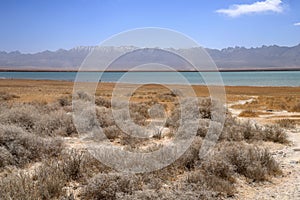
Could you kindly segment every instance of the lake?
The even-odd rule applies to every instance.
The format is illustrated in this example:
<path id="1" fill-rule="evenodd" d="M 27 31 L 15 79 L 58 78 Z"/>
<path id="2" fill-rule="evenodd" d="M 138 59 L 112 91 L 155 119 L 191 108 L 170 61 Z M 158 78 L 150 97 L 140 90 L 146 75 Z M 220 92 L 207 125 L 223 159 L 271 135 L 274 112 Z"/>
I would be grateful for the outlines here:
<path id="1" fill-rule="evenodd" d="M 220 72 L 224 85 L 237 86 L 300 86 L 300 71 L 254 71 L 250 72 L 249 71 L 245 72 Z M 0 72 L 0 79 L 25 79 L 48 80 L 59 80 L 74 81 L 76 77 L 77 72 Z M 131 72 L 126 75 L 130 75 L 130 81 L 122 81 L 125 82 L 142 82 L 146 81 L 153 82 L 160 82 L 172 84 L 183 84 L 183 82 L 178 79 L 178 76 L 175 76 L 176 72 Z M 218 83 L 218 72 L 179 72 L 189 83 L 197 85 L 205 85 L 204 77 L 208 78 L 211 84 Z M 88 81 L 91 78 L 95 78 L 102 74 L 101 82 L 117 82 L 126 72 L 107 72 L 103 73 L 97 72 L 81 72 L 81 79 Z"/>

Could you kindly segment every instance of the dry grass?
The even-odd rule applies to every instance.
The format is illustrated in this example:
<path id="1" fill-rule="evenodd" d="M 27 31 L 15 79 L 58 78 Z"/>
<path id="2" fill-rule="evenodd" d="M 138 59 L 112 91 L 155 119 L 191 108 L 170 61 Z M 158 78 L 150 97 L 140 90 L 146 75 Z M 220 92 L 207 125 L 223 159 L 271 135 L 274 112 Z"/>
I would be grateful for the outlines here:
<path id="1" fill-rule="evenodd" d="M 239 115 L 239 117 L 258 117 L 259 115 L 255 112 L 252 110 L 246 110 L 242 111 Z"/>
<path id="2" fill-rule="evenodd" d="M 294 120 L 288 119 L 279 119 L 281 120 L 277 120 L 276 119 L 275 124 L 278 124 L 280 127 L 285 128 L 291 129 L 296 127 L 296 122 Z"/>
<path id="3" fill-rule="evenodd" d="M 7 101 L 12 100 L 16 98 L 21 98 L 17 95 L 8 93 L 8 92 L 3 91 L 1 92 L 0 93 L 0 102 L 2 100 Z"/>
<path id="4" fill-rule="evenodd" d="M 249 103 L 247 103 L 243 105 L 238 105 L 232 106 L 235 108 L 251 110 L 285 110 L 291 112 L 300 112 L 300 98 L 299 94 L 297 95 L 289 94 L 291 95 L 285 96 L 260 96 L 255 100 Z"/>
<path id="5" fill-rule="evenodd" d="M 300 112 L 300 103 L 298 102 L 294 105 L 293 106 L 291 109 L 292 112 Z"/>

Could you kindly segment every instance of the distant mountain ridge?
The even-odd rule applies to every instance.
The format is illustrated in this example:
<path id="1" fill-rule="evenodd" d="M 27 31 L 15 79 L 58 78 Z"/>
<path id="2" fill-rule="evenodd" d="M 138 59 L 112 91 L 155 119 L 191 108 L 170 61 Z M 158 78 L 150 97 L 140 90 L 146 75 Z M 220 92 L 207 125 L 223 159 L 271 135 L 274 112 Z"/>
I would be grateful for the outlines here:
<path id="1" fill-rule="evenodd" d="M 283 47 L 275 45 L 271 46 L 264 46 L 255 48 L 231 47 L 220 50 L 205 48 L 220 69 L 230 70 L 239 69 L 258 69 L 295 68 L 300 69 L 300 44 L 292 47 Z M 70 50 L 60 49 L 56 51 L 47 51 L 31 54 L 25 54 L 18 52 L 20 51 L 8 52 L 0 51 L 0 69 L 13 70 L 77 70 L 85 58 L 90 52 L 96 49 L 101 52 L 106 56 L 112 56 L 117 53 L 128 52 L 137 48 L 132 46 L 114 47 L 79 46 L 71 49 Z M 179 49 L 177 50 L 186 53 L 192 53 L 193 49 Z M 174 66 L 178 70 L 185 70 L 178 66 Z M 126 70 L 126 64 L 124 64 L 124 70 Z M 160 59 L 158 55 L 153 55 L 156 56 Z"/>

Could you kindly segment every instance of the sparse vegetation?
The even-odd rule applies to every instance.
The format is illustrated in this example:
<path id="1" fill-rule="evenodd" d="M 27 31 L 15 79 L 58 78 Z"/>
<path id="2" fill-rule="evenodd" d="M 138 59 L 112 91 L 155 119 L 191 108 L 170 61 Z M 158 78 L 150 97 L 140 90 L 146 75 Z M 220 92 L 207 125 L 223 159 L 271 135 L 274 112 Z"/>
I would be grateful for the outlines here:
<path id="1" fill-rule="evenodd" d="M 296 126 L 296 122 L 294 120 L 288 119 L 279 119 L 281 120 L 277 120 L 275 123 L 279 125 L 280 127 L 285 128 L 295 128 Z"/>
<path id="2" fill-rule="evenodd" d="M 73 137 L 77 139 L 78 135 L 72 119 L 71 96 L 60 96 L 54 101 L 50 103 L 33 102 L 23 103 L 3 101 L 0 105 L 0 199 L 72 199 L 76 198 L 81 199 L 221 199 L 234 196 L 237 192 L 235 186 L 236 180 L 241 177 L 254 182 L 269 180 L 272 176 L 281 175 L 281 170 L 269 151 L 262 147 L 257 147 L 256 142 L 270 141 L 278 143 L 287 143 L 287 137 L 283 130 L 276 126 L 260 126 L 251 122 L 241 122 L 228 114 L 223 130 L 216 145 L 207 158 L 199 158 L 199 153 L 210 126 L 213 128 L 219 124 L 212 117 L 211 108 L 217 103 L 208 98 L 188 99 L 184 101 L 185 111 L 181 111 L 176 98 L 182 94 L 178 91 L 169 92 L 153 93 L 151 97 L 157 99 L 149 101 L 150 97 L 143 101 L 131 102 L 129 106 L 131 119 L 139 126 L 147 126 L 152 118 L 162 118 L 166 115 L 166 125 L 157 122 L 157 130 L 168 127 L 170 132 L 168 138 L 159 133 L 149 134 L 149 138 L 137 138 L 125 133 L 115 122 L 112 114 L 111 107 L 117 110 L 115 117 L 120 118 L 131 133 L 137 133 L 142 130 L 126 122 L 124 111 L 124 102 L 120 101 L 112 104 L 109 98 L 100 96 L 95 97 L 96 108 L 90 108 L 88 102 L 94 98 L 85 92 L 79 92 L 75 97 L 79 106 L 83 107 L 82 118 L 82 123 L 88 123 L 88 127 L 92 130 L 95 125 L 101 126 L 108 139 L 114 144 L 122 146 L 126 150 L 132 152 L 152 152 L 161 148 L 167 142 L 174 138 L 182 119 L 181 114 L 188 119 L 199 120 L 199 128 L 192 144 L 184 154 L 172 164 L 157 171 L 141 174 L 126 174 L 117 172 L 102 164 L 88 153 L 85 148 L 74 149 L 66 147 L 64 137 Z M 185 127 L 187 132 L 192 131 L 191 127 Z M 198 109 L 192 110 L 194 103 Z M 284 124 L 289 123 L 285 121 L 280 123 Z"/>
<path id="3" fill-rule="evenodd" d="M 242 111 L 239 115 L 239 117 L 258 117 L 258 114 L 252 110 L 246 110 Z"/>
<path id="4" fill-rule="evenodd" d="M 299 96 L 292 95 L 284 96 L 275 96 L 277 97 L 262 95 L 264 96 L 260 96 L 252 102 L 241 105 L 236 105 L 232 107 L 242 109 L 249 110 L 284 110 L 292 112 L 300 112 L 300 109 Z"/>
<path id="5" fill-rule="evenodd" d="M 12 165 L 23 166 L 27 163 L 40 160 L 45 157 L 50 157 L 59 155 L 62 149 L 62 145 L 63 145 L 61 140 L 57 138 L 43 138 L 27 132 L 21 128 L 14 125 L 0 125 L 0 139 L 1 155 L 0 155 L 3 159 L 0 166 Z"/>
<path id="6" fill-rule="evenodd" d="M 19 96 L 14 94 L 11 94 L 7 92 L 2 92 L 4 91 L 0 92 L 0 102 L 2 100 L 7 101 L 11 100 L 15 98 L 19 98 Z"/>

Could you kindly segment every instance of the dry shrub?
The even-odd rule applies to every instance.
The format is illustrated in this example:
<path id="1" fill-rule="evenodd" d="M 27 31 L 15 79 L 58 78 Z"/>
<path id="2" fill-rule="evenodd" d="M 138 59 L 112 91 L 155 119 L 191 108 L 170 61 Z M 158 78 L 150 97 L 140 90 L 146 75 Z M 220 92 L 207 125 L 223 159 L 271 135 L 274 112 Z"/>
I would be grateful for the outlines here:
<path id="1" fill-rule="evenodd" d="M 200 119 L 199 122 L 199 124 L 197 132 L 197 136 L 204 137 L 205 137 L 208 131 L 210 123 L 210 120 L 206 119 Z"/>
<path id="2" fill-rule="evenodd" d="M 104 128 L 104 132 L 107 138 L 110 139 L 115 139 L 121 137 L 122 133 L 122 131 L 115 125 L 107 127 Z"/>
<path id="3" fill-rule="evenodd" d="M 202 118 L 207 119 L 211 119 L 212 115 L 211 111 L 212 109 L 212 104 L 213 104 L 211 99 L 209 98 L 200 98 L 199 101 L 199 110 L 201 117 Z"/>
<path id="4" fill-rule="evenodd" d="M 148 140 L 147 138 L 141 138 L 125 134 L 122 134 L 120 137 L 120 144 L 126 146 L 126 150 L 129 151 L 133 152 L 138 151 L 140 146 L 144 145 Z"/>
<path id="5" fill-rule="evenodd" d="M 167 118 L 166 123 L 166 127 L 167 127 L 171 128 L 176 129 L 178 128 L 180 124 L 180 123 L 179 119 L 180 121 L 181 114 L 180 109 L 179 109 L 177 104 L 176 104 L 174 109 L 172 110 L 170 115 Z"/>
<path id="6" fill-rule="evenodd" d="M 207 174 L 211 176 L 215 176 L 228 181 L 230 182 L 234 182 L 234 175 L 235 167 L 226 159 L 224 159 L 224 155 L 221 155 L 221 153 L 218 153 L 215 155 L 210 156 L 201 163 L 201 170 L 202 168 L 205 172 Z"/>
<path id="7" fill-rule="evenodd" d="M 258 117 L 258 114 L 252 110 L 246 110 L 242 111 L 239 115 L 239 117 Z"/>
<path id="8" fill-rule="evenodd" d="M 287 144 L 289 141 L 288 142 L 288 137 L 285 131 L 278 126 L 274 125 L 276 126 L 266 125 L 268 126 L 265 126 L 262 132 L 264 137 L 263 139 L 267 141 L 271 141 L 277 143 Z"/>
<path id="9" fill-rule="evenodd" d="M 242 123 L 240 123 L 234 118 L 229 115 L 227 115 L 222 132 L 219 138 L 220 141 L 224 140 L 231 141 L 241 141 L 245 139 L 244 137 L 245 130 L 246 129 L 242 128 Z"/>
<path id="10" fill-rule="evenodd" d="M 43 163 L 43 165 L 37 169 L 33 178 L 36 182 L 35 191 L 38 193 L 39 199 L 50 199 L 57 198 L 62 194 L 62 190 L 63 188 L 66 184 L 68 180 L 68 178 L 64 172 L 62 167 L 57 160 L 50 160 L 50 161 Z"/>
<path id="11" fill-rule="evenodd" d="M 291 111 L 294 112 L 300 112 L 300 103 L 298 103 L 292 107 Z"/>
<path id="12" fill-rule="evenodd" d="M 112 112 L 111 110 L 103 109 L 99 110 L 101 109 L 98 108 L 96 113 L 98 122 L 99 122 L 99 124 L 102 128 L 111 127 L 109 126 L 114 126 L 115 124 L 115 123 Z"/>
<path id="13" fill-rule="evenodd" d="M 102 97 L 98 97 L 95 99 L 95 103 L 96 105 L 101 107 L 102 106 L 108 108 L 112 107 L 111 106 L 111 101 Z"/>
<path id="14" fill-rule="evenodd" d="M 13 173 L 4 178 L 0 179 L 0 199 L 29 199 L 27 200 L 36 199 L 56 199 L 62 194 L 62 189 L 65 185 L 67 181 L 66 177 L 57 161 L 49 160 L 36 169 L 30 173 L 26 173 L 22 171 L 15 173 Z"/>
<path id="15" fill-rule="evenodd" d="M 71 96 L 62 96 L 57 99 L 57 100 L 60 106 L 65 107 L 63 106 L 68 106 L 72 105 L 72 101 Z"/>
<path id="16" fill-rule="evenodd" d="M 0 182 L 0 199 L 29 199 L 27 200 L 36 199 L 62 199 L 62 197 L 69 196 L 65 194 L 64 188 L 70 181 L 77 180 L 77 181 L 81 180 L 80 178 L 84 177 L 88 178 L 92 176 L 96 173 L 103 172 L 107 169 L 103 165 L 93 158 L 87 154 L 79 151 L 72 150 L 72 151 L 64 153 L 61 157 L 54 159 L 50 159 L 44 160 L 44 162 L 29 173 L 21 172 L 9 174 L 7 177 L 1 177 Z"/>
<path id="17" fill-rule="evenodd" d="M 24 164 L 42 159 L 43 157 L 54 156 L 58 156 L 62 149 L 62 141 L 58 139 L 44 138 L 39 137 L 24 131 L 19 127 L 12 125 L 0 125 L 0 145 L 2 148 L 2 153 L 1 157 L 6 158 L 6 162 L 2 162 L 2 165 L 7 164 L 14 164 L 19 166 L 23 166 Z"/>
<path id="18" fill-rule="evenodd" d="M 145 103 L 137 103 L 131 102 L 129 106 L 130 112 L 130 116 L 136 124 L 143 125 L 147 124 L 145 122 L 145 121 L 150 118 L 148 111 L 149 107 L 150 106 Z"/>
<path id="19" fill-rule="evenodd" d="M 235 173 L 242 175 L 254 181 L 262 181 L 267 180 L 271 176 L 282 174 L 278 164 L 271 155 L 266 149 L 257 147 L 257 146 L 239 142 L 235 142 L 227 143 L 217 143 L 217 148 L 213 151 L 211 155 L 201 162 L 198 167 L 197 174 L 193 173 L 193 172 L 189 174 L 188 181 L 191 183 L 197 183 L 206 184 L 207 186 L 215 191 L 224 193 L 227 195 L 232 195 L 234 190 L 232 185 L 235 181 Z"/>
<path id="20" fill-rule="evenodd" d="M 103 164 L 86 151 L 72 149 L 63 153 L 59 158 L 59 164 L 66 177 L 68 181 L 70 180 L 74 180 L 81 181 L 85 182 L 85 180 L 90 178 L 96 174 L 111 171 L 111 169 Z"/>
<path id="21" fill-rule="evenodd" d="M 224 126 L 224 127 L 220 136 L 219 140 L 236 141 L 240 141 L 245 140 L 248 142 L 257 141 L 259 140 L 270 141 L 278 143 L 284 143 L 282 144 L 288 143 L 287 134 L 281 128 L 277 126 L 273 126 L 269 125 L 264 127 L 257 125 L 257 124 L 250 121 L 242 122 L 239 121 L 234 118 L 227 116 Z"/>
<path id="22" fill-rule="evenodd" d="M 225 145 L 223 154 L 225 154 L 226 158 L 234 167 L 236 172 L 242 175 L 255 181 L 260 181 L 267 180 L 269 176 L 273 176 L 281 173 L 279 166 L 272 156 L 268 150 L 253 145 L 242 143 L 229 143 Z"/>
<path id="23" fill-rule="evenodd" d="M 7 101 L 11 100 L 15 98 L 21 98 L 17 95 L 8 93 L 9 92 L 1 91 L 0 94 L 0 102 L 2 100 Z"/>
<path id="24" fill-rule="evenodd" d="M 36 104 L 16 104 L 11 107 L 3 108 L 4 110 L 0 115 L 0 120 L 2 124 L 13 125 L 20 127 L 29 132 L 35 133 L 39 136 L 52 136 L 59 135 L 68 136 L 72 134 L 76 134 L 77 133 L 74 125 L 72 121 L 72 116 L 64 111 L 63 110 L 59 110 L 51 105 L 43 106 Z"/>
<path id="25" fill-rule="evenodd" d="M 196 136 L 193 141 L 191 145 L 189 147 L 180 158 L 177 159 L 170 167 L 178 169 L 186 170 L 190 170 L 194 169 L 197 163 L 200 159 L 199 158 L 199 151 L 201 147 L 202 143 L 202 138 Z"/>
<path id="26" fill-rule="evenodd" d="M 84 151 L 72 150 L 70 151 L 65 153 L 62 157 L 62 163 L 61 163 L 64 174 L 67 178 L 69 180 L 76 180 L 83 176 L 82 175 L 84 160 Z"/>
<path id="27" fill-rule="evenodd" d="M 107 173 L 111 171 L 112 171 L 112 169 L 102 163 L 90 154 L 88 152 L 84 152 L 82 160 L 81 165 L 80 171 L 81 170 L 80 174 L 85 178 L 83 179 L 89 179 L 96 175 L 94 174 L 103 173 Z"/>
<path id="28" fill-rule="evenodd" d="M 0 168 L 3 167 L 7 166 L 8 165 L 14 165 L 16 162 L 13 155 L 3 146 L 0 146 Z"/>
<path id="29" fill-rule="evenodd" d="M 187 186 L 186 188 L 178 189 L 172 189 L 150 190 L 134 191 L 132 195 L 124 194 L 125 193 L 118 194 L 116 199 L 121 200 L 168 200 L 172 199 L 181 200 L 200 200 L 198 199 L 205 200 L 216 200 L 223 199 L 217 197 L 214 192 L 209 191 L 202 188 L 202 190 L 190 190 L 191 186 Z"/>
<path id="30" fill-rule="evenodd" d="M 119 193 L 131 194 L 134 192 L 132 191 L 141 190 L 142 188 L 142 184 L 141 179 L 137 176 L 133 174 L 110 173 L 106 174 L 99 174 L 92 178 L 88 183 L 83 189 L 81 196 L 82 199 L 116 199 L 116 195 Z"/>
<path id="31" fill-rule="evenodd" d="M 38 107 L 28 104 L 17 104 L 10 108 L 6 108 L 5 111 L 0 113 L 0 119 L 1 123 L 6 124 L 13 124 L 24 129 L 29 131 L 33 130 L 35 123 L 40 117 L 40 111 L 36 108 Z"/>
<path id="32" fill-rule="evenodd" d="M 296 122 L 294 120 L 288 119 L 279 119 L 281 120 L 277 120 L 275 123 L 281 127 L 284 128 L 291 129 L 296 127 Z"/>
<path id="33" fill-rule="evenodd" d="M 195 121 L 201 119 L 199 118 L 204 118 L 208 117 L 207 114 L 210 118 L 210 108 L 205 107 L 203 103 L 201 103 L 201 98 L 198 102 L 198 99 L 194 98 L 184 98 L 180 103 L 182 104 L 175 104 L 175 108 L 171 111 L 171 115 L 167 117 L 166 124 L 167 127 L 171 128 L 176 130 L 179 126 L 182 121 L 187 120 L 193 120 Z M 197 110 L 197 105 L 199 108 L 199 110 Z M 202 101 L 205 102 L 207 101 Z"/>
<path id="34" fill-rule="evenodd" d="M 4 178 L 0 178 L 0 199 L 22 199 L 26 200 L 35 199 L 39 199 L 39 195 L 35 189 L 35 185 L 36 185 L 31 176 L 28 175 L 23 172 L 22 172 L 15 174 L 11 174 Z"/>
<path id="35" fill-rule="evenodd" d="M 91 104 L 90 102 L 86 102 L 82 100 L 77 100 L 72 103 L 75 105 L 76 113 L 80 113 L 80 115 L 77 115 L 74 122 L 76 125 L 77 130 L 82 133 L 85 132 L 89 132 L 99 125 L 97 118 L 97 113 L 95 109 Z"/>
<path id="36" fill-rule="evenodd" d="M 235 191 L 234 186 L 230 181 L 223 179 L 215 175 L 211 174 L 207 174 L 205 171 L 201 170 L 197 170 L 189 173 L 186 180 L 186 184 L 187 184 L 194 189 L 192 190 L 199 191 L 204 190 L 208 191 L 212 191 L 217 194 L 215 194 L 213 199 L 218 199 L 217 197 L 231 196 L 233 195 Z"/>
<path id="37" fill-rule="evenodd" d="M 84 91 L 77 91 L 77 92 L 74 96 L 75 99 L 85 101 L 92 101 L 93 97 L 91 96 L 92 95 Z"/>
<path id="38" fill-rule="evenodd" d="M 63 136 L 69 136 L 73 134 L 77 134 L 76 128 L 75 127 L 72 121 L 72 116 L 67 114 L 62 110 L 57 110 L 59 111 L 54 111 L 43 115 L 35 122 L 34 131 L 37 135 L 50 136 L 54 136 L 58 135 Z"/>

